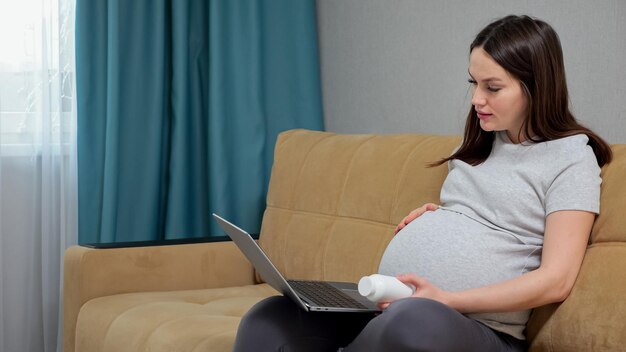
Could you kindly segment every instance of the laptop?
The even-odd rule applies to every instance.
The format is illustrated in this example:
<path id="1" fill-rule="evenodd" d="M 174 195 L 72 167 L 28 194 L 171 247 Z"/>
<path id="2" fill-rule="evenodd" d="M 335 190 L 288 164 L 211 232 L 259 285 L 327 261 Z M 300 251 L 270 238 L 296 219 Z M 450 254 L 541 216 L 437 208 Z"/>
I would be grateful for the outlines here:
<path id="1" fill-rule="evenodd" d="M 358 312 L 369 313 L 382 311 L 375 304 L 359 294 L 356 283 L 321 281 L 297 280 L 286 280 L 251 236 L 245 231 L 216 214 L 212 214 L 217 222 L 243 253 L 265 281 L 275 289 L 291 299 L 299 306 L 306 311 L 331 312 Z"/>

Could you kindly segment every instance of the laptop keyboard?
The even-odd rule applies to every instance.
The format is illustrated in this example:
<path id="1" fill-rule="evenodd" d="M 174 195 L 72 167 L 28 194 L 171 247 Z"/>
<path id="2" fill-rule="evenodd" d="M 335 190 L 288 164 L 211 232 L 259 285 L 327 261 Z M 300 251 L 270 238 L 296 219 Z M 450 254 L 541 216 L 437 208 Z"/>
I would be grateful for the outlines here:
<path id="1" fill-rule="evenodd" d="M 324 307 L 351 308 L 357 308 L 363 309 L 368 308 L 354 299 L 335 287 L 326 282 L 320 281 L 287 280 L 295 291 L 299 292 L 318 305 Z"/>

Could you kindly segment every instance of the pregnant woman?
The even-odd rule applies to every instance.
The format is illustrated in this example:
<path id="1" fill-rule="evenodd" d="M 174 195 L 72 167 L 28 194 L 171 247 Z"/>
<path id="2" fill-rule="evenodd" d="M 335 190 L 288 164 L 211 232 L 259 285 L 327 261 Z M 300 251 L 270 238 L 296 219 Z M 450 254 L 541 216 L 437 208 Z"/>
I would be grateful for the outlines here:
<path id="1" fill-rule="evenodd" d="M 439 204 L 426 204 L 411 212 L 399 225 L 381 260 L 379 271 L 416 288 L 412 297 L 381 303 L 384 312 L 376 316 L 353 314 L 306 313 L 285 297 L 271 297 L 259 303 L 244 317 L 239 328 L 234 351 L 523 351 L 526 347 L 523 331 L 532 308 L 564 300 L 569 294 L 581 265 L 595 216 L 599 213 L 600 167 L 611 160 L 611 152 L 606 142 L 576 121 L 569 108 L 562 52 L 557 34 L 548 23 L 526 16 L 506 16 L 486 26 L 471 43 L 468 68 L 472 97 L 462 143 L 451 156 L 434 164 L 448 164 L 449 172 L 441 191 Z"/>

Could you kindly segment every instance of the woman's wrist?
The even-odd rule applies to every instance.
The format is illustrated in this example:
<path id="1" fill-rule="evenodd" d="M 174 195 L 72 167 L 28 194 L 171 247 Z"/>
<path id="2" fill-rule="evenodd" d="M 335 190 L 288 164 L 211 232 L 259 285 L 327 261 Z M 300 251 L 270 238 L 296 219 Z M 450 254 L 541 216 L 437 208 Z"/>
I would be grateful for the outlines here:
<path id="1" fill-rule="evenodd" d="M 472 313 L 471 309 L 468 308 L 467 294 L 463 291 L 446 291 L 445 300 L 445 304 L 463 314 L 468 313 Z"/>

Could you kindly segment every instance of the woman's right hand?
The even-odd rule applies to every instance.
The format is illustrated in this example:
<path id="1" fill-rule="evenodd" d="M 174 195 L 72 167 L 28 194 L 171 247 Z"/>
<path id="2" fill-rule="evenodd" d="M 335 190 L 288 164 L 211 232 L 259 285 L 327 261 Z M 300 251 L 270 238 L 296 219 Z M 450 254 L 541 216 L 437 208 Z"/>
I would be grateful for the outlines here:
<path id="1" fill-rule="evenodd" d="M 433 211 L 439 208 L 438 204 L 431 203 L 427 203 L 423 205 L 423 206 L 412 211 L 398 224 L 395 230 L 394 234 L 396 234 L 411 222 L 417 218 L 422 215 L 427 211 Z"/>

